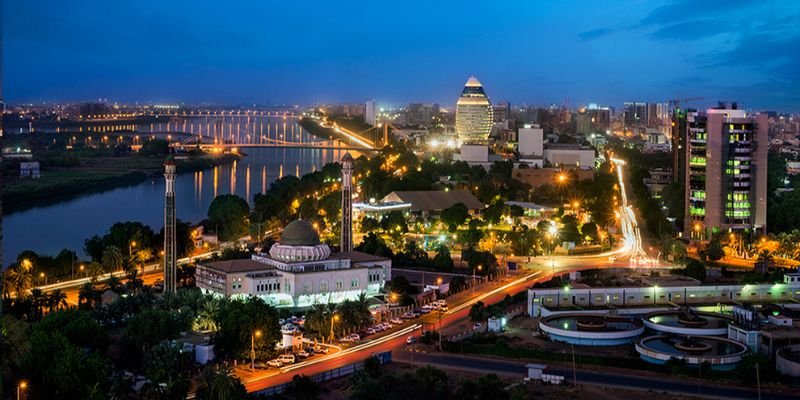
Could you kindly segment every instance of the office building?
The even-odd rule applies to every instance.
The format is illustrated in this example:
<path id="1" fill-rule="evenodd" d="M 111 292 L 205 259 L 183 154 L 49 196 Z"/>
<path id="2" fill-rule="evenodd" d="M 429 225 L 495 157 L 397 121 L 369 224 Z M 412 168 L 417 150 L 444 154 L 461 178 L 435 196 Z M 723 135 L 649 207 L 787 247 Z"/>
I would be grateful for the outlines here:
<path id="1" fill-rule="evenodd" d="M 628 128 L 644 126 L 647 124 L 647 103 L 641 102 L 625 102 L 623 106 L 623 119 L 625 127 Z"/>
<path id="2" fill-rule="evenodd" d="M 376 125 L 377 110 L 376 103 L 374 99 L 370 99 L 365 102 L 365 123 L 372 125 Z"/>
<path id="3" fill-rule="evenodd" d="M 488 142 L 488 137 L 492 129 L 493 115 L 492 105 L 481 84 L 476 77 L 470 76 L 457 102 L 456 111 L 456 129 L 459 141 L 463 144 L 484 144 Z"/>
<path id="4" fill-rule="evenodd" d="M 501 122 L 506 121 L 511 119 L 511 107 L 510 103 L 506 101 L 503 101 L 493 105 L 493 122 Z"/>
<path id="5" fill-rule="evenodd" d="M 768 130 L 768 114 L 747 115 L 745 110 L 738 109 L 736 103 L 728 104 L 721 103 L 719 107 L 687 114 L 687 131 L 685 181 L 686 195 L 685 229 L 690 231 L 693 239 L 706 240 L 715 232 L 733 230 L 765 230 L 766 219 Z"/>
<path id="6" fill-rule="evenodd" d="M 647 119 L 647 127 L 658 127 L 661 123 L 658 117 L 658 105 L 655 103 L 647 103 L 646 109 Z"/>

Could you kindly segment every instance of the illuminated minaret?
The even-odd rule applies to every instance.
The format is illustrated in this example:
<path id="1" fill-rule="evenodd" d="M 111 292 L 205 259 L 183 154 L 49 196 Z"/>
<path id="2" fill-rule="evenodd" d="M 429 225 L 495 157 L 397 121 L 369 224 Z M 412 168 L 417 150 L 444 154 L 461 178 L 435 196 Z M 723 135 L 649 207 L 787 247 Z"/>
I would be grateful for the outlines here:
<path id="1" fill-rule="evenodd" d="M 164 247 L 164 293 L 174 293 L 176 289 L 176 217 L 175 194 L 175 186 L 176 168 L 173 156 L 170 154 L 164 162 L 165 170 L 164 176 L 166 180 L 165 203 Z"/>
<path id="2" fill-rule="evenodd" d="M 340 243 L 340 252 L 349 252 L 353 250 L 352 235 L 352 185 L 353 163 L 353 157 L 347 152 L 342 159 L 342 221 Z"/>

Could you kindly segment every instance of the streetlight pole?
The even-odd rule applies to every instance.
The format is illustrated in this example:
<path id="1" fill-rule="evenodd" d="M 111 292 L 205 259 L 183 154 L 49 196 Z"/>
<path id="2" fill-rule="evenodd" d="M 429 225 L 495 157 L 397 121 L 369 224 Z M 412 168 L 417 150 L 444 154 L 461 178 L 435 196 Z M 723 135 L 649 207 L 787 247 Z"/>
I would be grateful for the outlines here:
<path id="1" fill-rule="evenodd" d="M 17 400 L 20 400 L 21 398 L 21 392 L 24 392 L 27 387 L 27 382 L 23 381 L 19 383 L 17 387 L 17 397 L 16 395 Z"/>
<path id="2" fill-rule="evenodd" d="M 333 343 L 334 335 L 334 324 L 339 318 L 340 317 L 336 314 L 333 314 L 331 318 L 331 327 L 330 331 L 329 338 L 330 343 Z"/>
<path id="3" fill-rule="evenodd" d="M 255 356 L 254 341 L 255 337 L 260 337 L 261 333 L 261 331 L 259 330 L 255 330 L 251 335 L 251 371 L 254 371 L 254 364 Z"/>

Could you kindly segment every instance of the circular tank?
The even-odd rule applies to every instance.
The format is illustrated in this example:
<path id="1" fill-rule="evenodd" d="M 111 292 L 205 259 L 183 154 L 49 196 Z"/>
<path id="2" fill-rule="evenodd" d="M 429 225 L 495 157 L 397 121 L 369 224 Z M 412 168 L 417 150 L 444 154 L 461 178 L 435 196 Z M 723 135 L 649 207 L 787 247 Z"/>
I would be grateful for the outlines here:
<path id="1" fill-rule="evenodd" d="M 635 318 L 602 315 L 583 313 L 564 313 L 542 318 L 539 325 L 541 331 L 547 334 L 550 340 L 580 345 L 603 346 L 612 346 L 630 343 L 644 331 L 644 327 L 641 321 Z"/>
<path id="2" fill-rule="evenodd" d="M 747 346 L 739 342 L 723 338 L 703 336 L 690 336 L 658 335 L 644 338 L 638 341 L 635 347 L 641 358 L 650 363 L 663 364 L 672 359 L 682 359 L 689 365 L 697 366 L 703 363 L 709 363 L 713 369 L 725 370 L 732 369 L 742 358 L 749 351 Z"/>
<path id="3" fill-rule="evenodd" d="M 728 326 L 733 320 L 720 314 L 703 312 L 688 312 L 682 311 L 659 311 L 647 314 L 641 318 L 646 327 L 659 333 L 664 333 L 695 336 L 727 336 Z"/>

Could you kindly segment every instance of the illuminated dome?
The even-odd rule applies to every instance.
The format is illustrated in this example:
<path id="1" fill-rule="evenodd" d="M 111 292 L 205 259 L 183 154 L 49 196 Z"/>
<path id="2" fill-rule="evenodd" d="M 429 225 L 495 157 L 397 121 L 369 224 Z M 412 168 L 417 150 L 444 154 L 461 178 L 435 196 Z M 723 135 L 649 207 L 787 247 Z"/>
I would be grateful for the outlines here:
<path id="1" fill-rule="evenodd" d="M 459 141 L 463 144 L 485 143 L 487 140 L 492 128 L 493 114 L 492 106 L 488 97 L 485 93 L 481 84 L 476 77 L 470 76 L 457 102 L 456 111 L 456 130 L 458 135 Z"/>
<path id="2" fill-rule="evenodd" d="M 315 261 L 327 259 L 331 252 L 329 246 L 320 242 L 319 235 L 308 221 L 300 220 L 295 220 L 287 225 L 283 231 L 279 242 L 272 245 L 269 251 L 270 256 L 276 259 L 288 262 L 309 261 Z"/>

